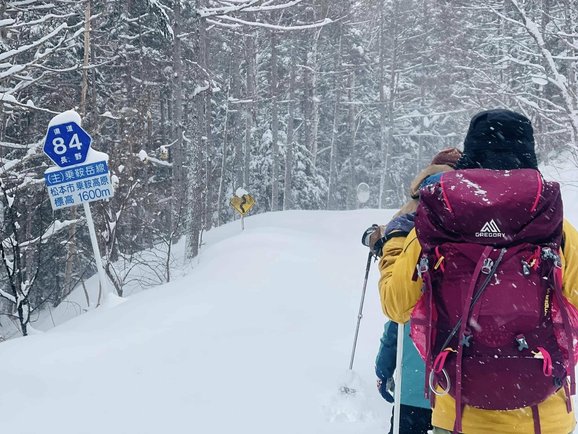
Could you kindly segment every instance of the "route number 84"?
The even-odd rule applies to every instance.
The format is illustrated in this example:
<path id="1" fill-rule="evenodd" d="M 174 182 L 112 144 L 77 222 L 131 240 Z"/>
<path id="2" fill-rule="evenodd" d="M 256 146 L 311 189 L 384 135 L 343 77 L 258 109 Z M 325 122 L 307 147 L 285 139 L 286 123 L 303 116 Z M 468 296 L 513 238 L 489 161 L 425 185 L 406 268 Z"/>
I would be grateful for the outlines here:
<path id="1" fill-rule="evenodd" d="M 79 139 L 76 133 L 72 135 L 72 136 L 67 146 L 64 140 L 62 137 L 55 137 L 52 141 L 52 143 L 55 154 L 59 155 L 63 155 L 67 152 L 68 148 L 76 148 L 77 150 L 81 150 L 82 144 Z"/>

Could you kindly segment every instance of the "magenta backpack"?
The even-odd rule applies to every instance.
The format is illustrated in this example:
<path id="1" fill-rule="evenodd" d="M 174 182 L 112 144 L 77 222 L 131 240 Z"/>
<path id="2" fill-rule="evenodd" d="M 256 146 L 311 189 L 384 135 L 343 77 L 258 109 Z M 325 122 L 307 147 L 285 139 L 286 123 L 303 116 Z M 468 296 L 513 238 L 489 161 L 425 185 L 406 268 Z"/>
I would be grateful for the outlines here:
<path id="1" fill-rule="evenodd" d="M 538 404 L 564 386 L 567 397 L 575 393 L 574 366 L 577 359 L 578 313 L 562 294 L 562 266 L 560 253 L 563 236 L 563 213 L 559 184 L 545 181 L 537 170 L 525 169 L 506 171 L 472 169 L 444 173 L 439 182 L 422 190 L 415 221 L 417 236 L 422 248 L 417 274 L 424 280 L 424 292 L 412 314 L 411 336 L 426 365 L 426 388 L 438 395 L 448 393 L 456 400 L 456 418 L 454 432 L 460 432 L 462 411 L 465 405 L 488 410 L 508 410 L 531 406 L 533 411 L 536 431 L 539 432 Z"/>

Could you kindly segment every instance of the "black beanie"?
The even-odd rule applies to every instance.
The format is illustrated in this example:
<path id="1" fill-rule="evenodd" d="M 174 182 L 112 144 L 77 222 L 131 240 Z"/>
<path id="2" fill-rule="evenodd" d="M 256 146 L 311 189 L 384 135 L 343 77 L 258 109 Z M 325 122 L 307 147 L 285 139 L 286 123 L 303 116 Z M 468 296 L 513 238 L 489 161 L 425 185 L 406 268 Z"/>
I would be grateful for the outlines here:
<path id="1" fill-rule="evenodd" d="M 456 169 L 481 168 L 500 170 L 504 170 L 524 168 L 532 168 L 537 169 L 537 161 L 534 149 L 533 129 L 530 120 L 521 114 L 505 109 L 495 109 L 478 113 L 472 119 L 464 143 L 464 149 L 462 157 L 456 165 Z"/>

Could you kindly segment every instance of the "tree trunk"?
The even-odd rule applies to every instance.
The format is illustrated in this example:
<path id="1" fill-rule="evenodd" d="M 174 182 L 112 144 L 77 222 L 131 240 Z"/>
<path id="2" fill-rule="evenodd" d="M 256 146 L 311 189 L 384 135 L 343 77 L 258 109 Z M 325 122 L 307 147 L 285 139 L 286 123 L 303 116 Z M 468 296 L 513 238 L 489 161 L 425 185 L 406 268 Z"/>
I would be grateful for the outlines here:
<path id="1" fill-rule="evenodd" d="M 293 197 L 292 186 L 293 164 L 294 130 L 295 108 L 295 65 L 293 55 L 291 55 L 291 61 L 289 85 L 288 119 L 287 122 L 287 135 L 284 182 L 283 209 L 288 210 L 293 208 Z"/>
<path id="2" fill-rule="evenodd" d="M 205 180 L 203 196 L 203 219 L 202 230 L 208 230 L 213 226 L 212 216 L 213 212 L 215 191 L 212 167 L 213 141 L 212 124 L 213 126 L 212 107 L 212 84 L 209 77 L 204 76 L 209 69 L 209 49 L 210 47 L 204 21 L 200 21 L 200 41 L 200 63 L 202 67 L 203 80 L 206 80 L 208 89 L 202 93 L 203 110 L 204 128 L 203 126 L 204 135 L 201 139 L 203 144 L 200 162 L 202 165 L 202 174 Z"/>
<path id="3" fill-rule="evenodd" d="M 567 75 L 568 81 L 568 89 L 574 90 L 569 92 L 573 96 L 569 116 L 574 120 L 573 125 L 574 127 L 571 131 L 571 143 L 573 143 L 575 150 L 578 146 L 578 94 L 576 90 L 578 85 L 578 60 L 575 60 L 569 64 Z M 571 36 L 569 38 L 572 48 L 567 51 L 567 56 L 575 59 L 578 51 L 578 38 L 576 30 L 576 23 L 578 19 L 578 2 L 575 0 L 564 0 L 565 10 L 565 32 Z"/>
<path id="4" fill-rule="evenodd" d="M 1 3 L 0 1 L 0 19 L 7 18 L 6 15 L 6 11 L 7 3 L 6 1 L 2 1 Z M 6 37 L 6 33 L 7 33 L 5 29 L 0 29 L 0 42 L 4 42 L 3 41 Z"/>
<path id="5" fill-rule="evenodd" d="M 319 35 L 319 30 L 315 36 L 311 45 L 311 49 L 307 51 L 307 43 L 304 42 L 305 49 L 303 65 L 304 106 L 303 104 L 304 118 L 304 124 L 305 144 L 307 149 L 310 153 L 313 169 L 316 170 L 317 147 L 318 147 L 317 137 L 319 117 L 319 100 L 316 94 L 317 80 L 317 47 Z"/>
<path id="6" fill-rule="evenodd" d="M 244 158 L 243 165 L 243 186 L 248 188 L 249 184 L 251 151 L 253 142 L 253 127 L 255 123 L 256 111 L 256 101 L 257 97 L 256 90 L 256 61 L 255 38 L 254 34 L 250 33 L 245 38 L 245 55 L 247 64 L 246 87 L 248 101 L 245 114 L 245 144 L 243 154 Z"/>
<path id="7" fill-rule="evenodd" d="M 388 189 L 389 157 L 391 144 L 388 135 L 388 131 L 391 130 L 391 124 L 389 129 L 386 127 L 388 118 L 387 113 L 387 101 L 385 92 L 386 80 L 385 73 L 386 75 L 385 43 L 386 39 L 385 18 L 384 13 L 386 9 L 386 1 L 382 0 L 380 11 L 379 49 L 379 102 L 380 124 L 380 148 L 382 156 L 383 165 L 380 175 L 378 208 L 382 208 L 389 202 L 386 198 L 386 193 Z"/>
<path id="8" fill-rule="evenodd" d="M 317 67 L 318 69 L 317 60 L 318 44 L 321 30 L 318 30 L 314 39 L 311 63 L 312 72 L 311 76 L 312 80 L 311 87 L 312 85 L 312 121 L 308 143 L 311 154 L 313 170 L 315 171 L 317 166 L 318 142 L 319 112 L 320 101 L 317 92 Z"/>
<path id="9" fill-rule="evenodd" d="M 384 170 L 387 176 L 389 168 L 389 162 L 391 151 L 396 151 L 395 142 L 395 119 L 394 115 L 397 83 L 398 53 L 398 40 L 399 36 L 397 33 L 398 29 L 396 24 L 398 13 L 398 0 L 393 0 L 392 4 L 393 12 L 392 10 L 391 49 L 392 53 L 389 74 L 389 96 L 387 104 L 387 120 L 388 124 L 387 133 L 387 142 L 385 159 L 384 164 Z M 404 187 L 399 184 L 396 189 L 394 198 L 388 202 L 387 206 L 396 206 L 400 202 L 399 198 L 404 196 Z"/>
<path id="10" fill-rule="evenodd" d="M 349 137 L 348 139 L 349 143 L 348 155 L 349 165 L 347 188 L 347 209 L 355 209 L 357 202 L 356 198 L 355 173 L 356 167 L 355 163 L 356 157 L 355 147 L 357 127 L 356 116 L 356 107 L 354 103 L 355 71 L 352 67 L 348 77 L 347 96 L 349 104 L 347 121 Z"/>
<path id="11" fill-rule="evenodd" d="M 233 108 L 229 110 L 229 129 L 231 132 L 230 141 L 233 146 L 234 152 L 234 160 L 233 165 L 234 177 L 233 181 L 234 189 L 244 186 L 244 178 L 245 174 L 243 149 L 246 143 L 244 138 L 240 134 L 241 130 L 240 123 L 242 119 L 238 112 L 239 102 L 242 98 L 240 70 L 240 66 L 243 55 L 236 44 L 234 48 L 230 70 L 231 78 L 231 87 L 230 92 L 233 99 L 237 101 Z"/>
<path id="12" fill-rule="evenodd" d="M 221 217 L 225 191 L 225 180 L 227 169 L 227 160 L 229 144 L 228 136 L 229 132 L 228 128 L 229 122 L 229 108 L 230 100 L 231 78 L 229 73 L 229 81 L 227 86 L 227 90 L 225 104 L 225 117 L 223 122 L 222 145 L 222 154 L 220 168 L 219 186 L 217 198 L 217 226 L 221 225 L 222 222 Z M 231 69 L 233 61 L 229 61 L 229 72 Z"/>
<path id="13" fill-rule="evenodd" d="M 326 206 L 327 209 L 336 209 L 337 205 L 335 202 L 336 180 L 337 174 L 337 165 L 336 161 L 337 157 L 337 140 L 339 116 L 339 109 L 342 91 L 342 82 L 340 73 L 334 73 L 334 95 L 333 118 L 332 125 L 330 149 L 329 167 L 328 188 Z M 334 67 L 334 71 L 341 71 L 342 67 L 342 25 L 339 26 L 338 46 L 338 50 Z"/>
<path id="14" fill-rule="evenodd" d="M 317 159 L 318 143 L 317 138 L 319 126 L 319 98 L 317 95 L 317 48 L 319 41 L 321 30 L 318 30 L 315 35 L 310 53 L 307 58 L 307 66 L 309 69 L 309 83 L 306 84 L 310 87 L 309 92 L 311 100 L 308 105 L 311 111 L 309 115 L 308 114 L 310 120 L 307 138 L 307 148 L 311 153 L 311 163 L 315 172 L 317 165 Z"/>
<path id="15" fill-rule="evenodd" d="M 179 213 L 185 197 L 185 185 L 184 172 L 185 154 L 183 138 L 183 106 L 184 102 L 183 95 L 182 43 L 180 37 L 182 25 L 181 8 L 181 1 L 177 0 L 174 6 L 174 20 L 173 27 L 174 31 L 173 52 L 173 58 L 172 56 L 174 77 L 173 84 L 173 95 L 174 101 L 173 110 L 174 144 L 172 145 L 173 197 L 173 216 Z"/>
<path id="16" fill-rule="evenodd" d="M 83 43 L 83 64 L 81 90 L 79 109 L 81 117 L 86 117 L 86 112 L 88 89 L 88 69 L 90 58 L 90 42 L 91 20 L 91 0 L 85 0 L 85 18 L 84 16 L 85 25 Z M 76 261 L 77 253 L 76 238 L 77 224 L 71 224 L 68 229 L 68 241 L 66 245 L 66 259 L 64 281 L 63 283 L 61 297 L 66 296 L 72 289 L 72 276 Z M 77 207 L 72 207 L 70 211 L 70 219 L 75 220 L 78 218 Z"/>
<path id="17" fill-rule="evenodd" d="M 279 151 L 278 147 L 279 135 L 278 106 L 277 99 L 278 76 L 277 53 L 277 40 L 275 32 L 273 30 L 270 34 L 271 52 L 271 84 L 272 118 L 271 124 L 272 136 L 272 144 L 271 155 L 272 161 L 271 178 L 271 211 L 278 211 L 278 202 L 279 190 L 278 186 L 279 180 L 279 160 L 278 155 Z"/>
<path id="18" fill-rule="evenodd" d="M 205 109 L 205 90 L 201 94 L 193 95 L 191 103 L 192 118 L 188 130 L 191 134 L 191 141 L 188 146 L 186 159 L 188 170 L 188 217 L 186 223 L 186 255 L 189 260 L 198 255 L 200 238 L 202 229 L 203 211 L 203 188 L 202 176 L 203 154 L 203 141 L 207 138 L 203 135 L 206 126 Z M 196 14 L 193 24 L 193 53 L 196 53 L 200 64 L 193 70 L 191 79 L 197 84 L 202 83 L 201 76 L 201 70 L 206 70 L 203 65 L 204 48 L 202 42 L 204 20 Z M 201 7 L 201 0 L 196 0 L 197 11 Z"/>

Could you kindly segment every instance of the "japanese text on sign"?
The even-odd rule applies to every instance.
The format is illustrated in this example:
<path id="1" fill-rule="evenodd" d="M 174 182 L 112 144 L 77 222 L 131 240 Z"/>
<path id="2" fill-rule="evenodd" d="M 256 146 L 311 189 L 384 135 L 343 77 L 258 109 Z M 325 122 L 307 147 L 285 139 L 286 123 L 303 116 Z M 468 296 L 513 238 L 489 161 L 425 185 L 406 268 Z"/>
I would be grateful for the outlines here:
<path id="1" fill-rule="evenodd" d="M 50 187 L 50 186 L 59 184 L 72 182 L 95 176 L 106 174 L 108 173 L 108 166 L 105 160 L 98 162 L 57 171 L 50 172 L 45 174 L 46 185 Z"/>
<path id="2" fill-rule="evenodd" d="M 114 193 L 106 161 L 100 161 L 98 162 L 69 168 L 64 170 L 45 172 L 45 178 L 53 209 L 58 209 L 93 201 L 112 198 Z"/>

